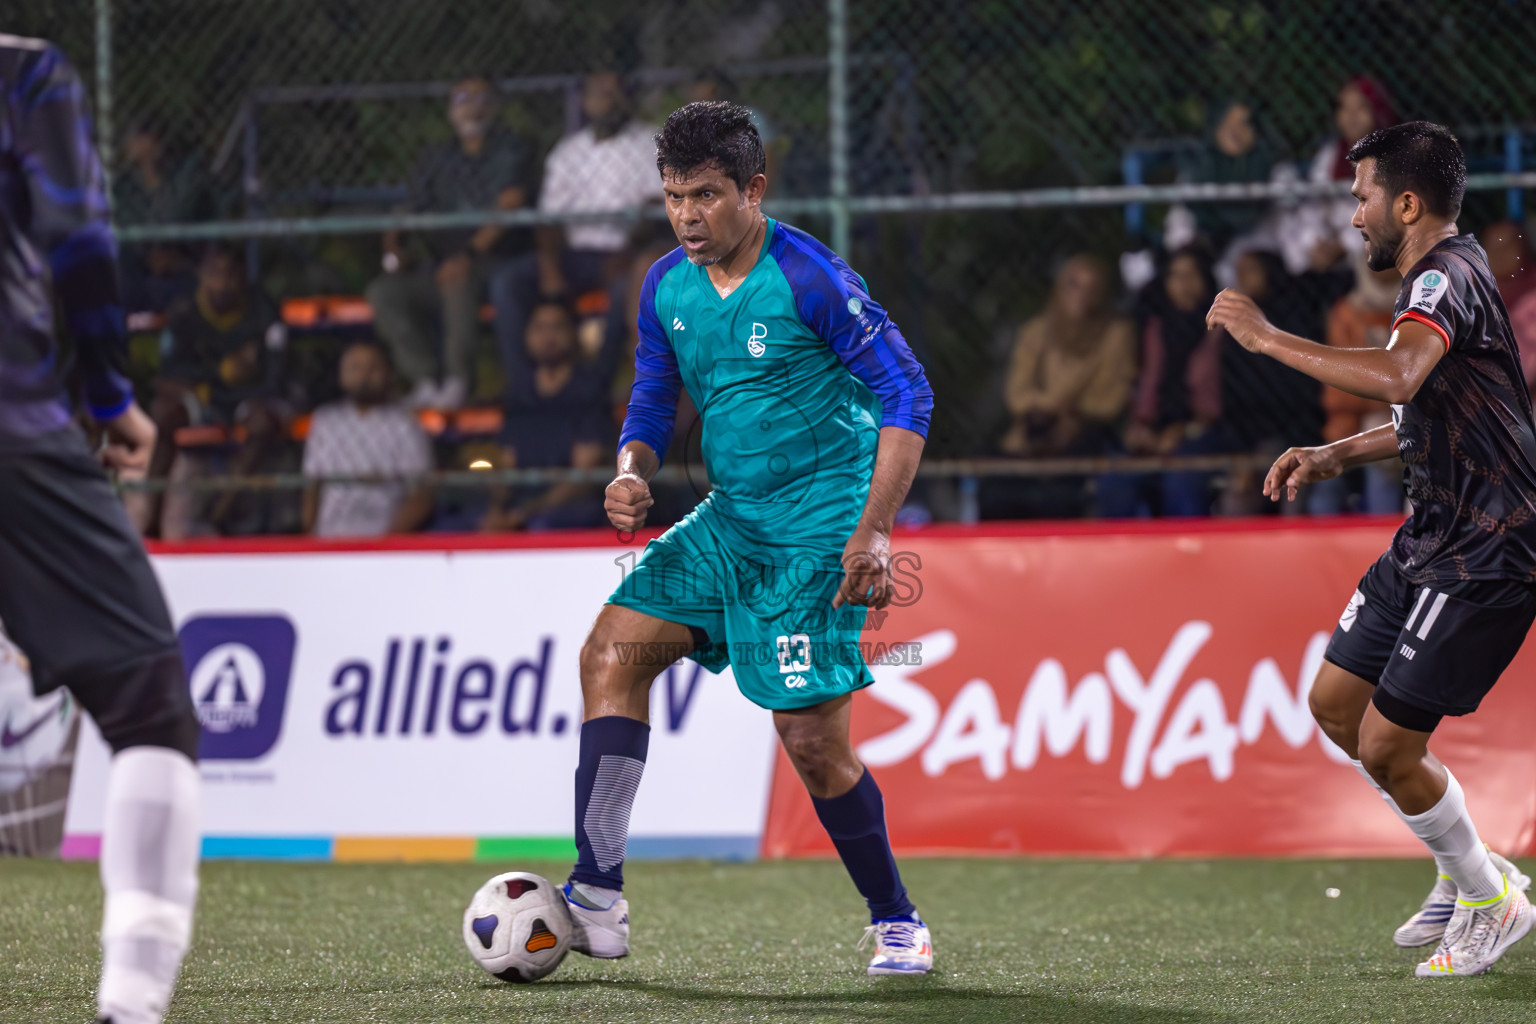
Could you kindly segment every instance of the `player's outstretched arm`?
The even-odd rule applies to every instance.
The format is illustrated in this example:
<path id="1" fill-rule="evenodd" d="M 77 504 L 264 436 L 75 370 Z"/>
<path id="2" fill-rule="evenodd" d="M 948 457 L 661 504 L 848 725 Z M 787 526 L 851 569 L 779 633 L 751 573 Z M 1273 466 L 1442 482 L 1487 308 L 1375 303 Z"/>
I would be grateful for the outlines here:
<path id="1" fill-rule="evenodd" d="M 1399 453 L 1395 431 L 1391 424 L 1386 424 L 1324 446 L 1291 448 L 1278 458 L 1266 476 L 1262 492 L 1274 501 L 1280 501 L 1283 493 L 1288 500 L 1295 500 L 1300 486 L 1334 478 L 1356 466 L 1397 457 Z"/>
<path id="2" fill-rule="evenodd" d="M 889 604 L 893 593 L 890 572 L 890 536 L 896 513 L 904 501 L 915 475 L 925 443 L 924 436 L 911 430 L 893 426 L 880 429 L 876 461 L 866 502 L 858 524 L 846 545 L 843 557 L 845 575 L 833 602 L 834 608 L 845 603 L 881 608 Z"/>
<path id="3" fill-rule="evenodd" d="M 1323 383 L 1360 397 L 1396 404 L 1409 403 L 1447 350 L 1445 339 L 1432 328 L 1417 320 L 1402 320 L 1386 349 L 1367 348 L 1351 349 L 1329 347 L 1278 330 L 1264 316 L 1252 299 L 1229 288 L 1218 294 L 1207 316 L 1208 327 L 1223 328 L 1248 351 L 1264 354 Z"/>
<path id="4" fill-rule="evenodd" d="M 654 503 L 649 487 L 649 481 L 660 467 L 660 460 L 654 449 L 644 442 L 633 439 L 622 446 L 618 454 L 616 478 L 606 487 L 604 507 L 611 523 L 619 530 L 629 532 L 637 530 L 644 525 L 647 511 Z"/>

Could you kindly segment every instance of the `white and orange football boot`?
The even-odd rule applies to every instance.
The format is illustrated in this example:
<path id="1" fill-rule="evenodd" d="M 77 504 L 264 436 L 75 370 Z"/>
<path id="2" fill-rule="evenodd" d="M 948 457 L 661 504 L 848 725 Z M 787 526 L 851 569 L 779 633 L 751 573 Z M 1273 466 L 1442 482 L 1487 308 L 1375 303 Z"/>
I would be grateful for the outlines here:
<path id="1" fill-rule="evenodd" d="M 917 914 L 908 916 L 878 920 L 867 927 L 856 948 L 862 950 L 873 939 L 876 950 L 868 968 L 868 975 L 925 975 L 933 966 L 933 947 L 929 930 Z"/>
<path id="2" fill-rule="evenodd" d="M 1493 899 L 1474 903 L 1458 900 L 1442 941 L 1435 954 L 1416 968 L 1416 976 L 1426 978 L 1474 976 L 1487 971 L 1516 942 L 1530 932 L 1533 924 L 1533 911 L 1525 893 L 1512 885 L 1506 877 L 1503 894 Z"/>

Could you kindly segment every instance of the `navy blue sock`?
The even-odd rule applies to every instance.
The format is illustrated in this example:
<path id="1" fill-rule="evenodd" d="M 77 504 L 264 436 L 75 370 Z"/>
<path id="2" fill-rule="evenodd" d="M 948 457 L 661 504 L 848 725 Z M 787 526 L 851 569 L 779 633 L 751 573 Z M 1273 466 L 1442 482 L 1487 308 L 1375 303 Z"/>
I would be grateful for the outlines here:
<path id="1" fill-rule="evenodd" d="M 621 889 L 630 815 L 646 761 L 650 725 L 618 715 L 587 720 L 581 728 L 579 762 L 575 779 L 575 833 L 578 857 L 569 880 L 605 888 Z"/>
<path id="2" fill-rule="evenodd" d="M 833 842 L 856 887 L 867 903 L 873 920 L 915 915 L 915 910 L 902 884 L 888 838 L 882 794 L 867 768 L 856 785 L 844 795 L 827 799 L 811 797 L 817 815 Z"/>

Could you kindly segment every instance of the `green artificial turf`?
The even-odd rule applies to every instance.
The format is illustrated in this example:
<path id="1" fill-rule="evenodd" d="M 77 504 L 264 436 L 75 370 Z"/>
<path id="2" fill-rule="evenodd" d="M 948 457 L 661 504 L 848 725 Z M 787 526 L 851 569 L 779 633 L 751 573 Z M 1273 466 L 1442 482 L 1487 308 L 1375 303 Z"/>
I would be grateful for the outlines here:
<path id="1" fill-rule="evenodd" d="M 514 865 L 296 865 L 217 862 L 205 865 L 195 942 L 168 1018 L 172 1022 L 311 1022 L 735 1021 L 1304 1022 L 1528 1022 L 1536 1020 L 1536 936 L 1520 945 L 1483 979 L 1419 981 L 1410 976 L 1419 953 L 1394 948 L 1389 933 L 1416 906 L 1434 877 L 1427 862 L 1074 862 L 993 859 L 906 861 L 903 873 L 934 934 L 938 968 L 927 978 L 868 978 L 855 944 L 862 930 L 861 905 L 840 866 L 830 861 L 723 865 L 656 861 L 629 866 L 635 951 L 626 961 L 598 962 L 573 954 L 551 979 L 515 987 L 491 979 L 471 963 L 459 937 L 462 908 L 486 877 Z M 88 1022 L 99 961 L 96 940 L 100 902 L 94 865 L 0 861 L 0 1022 Z M 558 878 L 563 864 L 515 864 Z"/>

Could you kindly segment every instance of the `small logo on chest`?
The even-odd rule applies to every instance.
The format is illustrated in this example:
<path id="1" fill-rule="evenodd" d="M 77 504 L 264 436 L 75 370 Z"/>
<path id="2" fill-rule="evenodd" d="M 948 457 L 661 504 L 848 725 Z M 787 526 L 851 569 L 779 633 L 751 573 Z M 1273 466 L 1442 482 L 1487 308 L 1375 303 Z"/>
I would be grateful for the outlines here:
<path id="1" fill-rule="evenodd" d="M 751 334 L 747 342 L 748 351 L 754 357 L 760 357 L 766 352 L 766 345 L 764 340 L 767 336 L 767 328 L 764 324 L 753 322 L 751 330 Z"/>
<path id="2" fill-rule="evenodd" d="M 675 317 L 673 323 L 673 329 L 676 331 L 682 331 L 686 329 L 684 324 L 680 319 Z"/>

